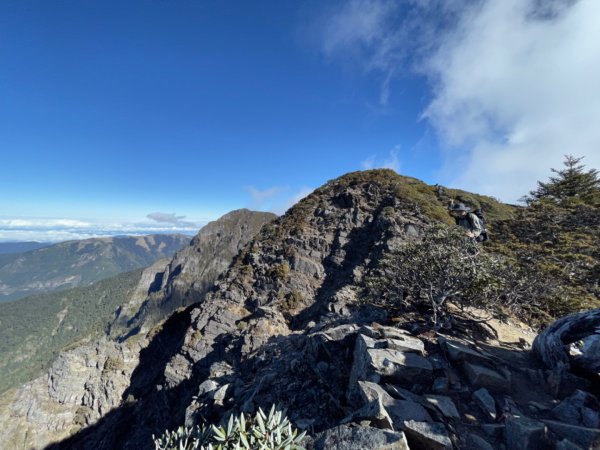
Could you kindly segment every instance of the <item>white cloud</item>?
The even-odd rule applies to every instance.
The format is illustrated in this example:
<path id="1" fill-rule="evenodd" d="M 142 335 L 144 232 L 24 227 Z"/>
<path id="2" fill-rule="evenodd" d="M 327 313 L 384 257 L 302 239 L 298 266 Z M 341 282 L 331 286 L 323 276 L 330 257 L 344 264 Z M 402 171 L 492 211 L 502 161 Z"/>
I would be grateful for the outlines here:
<path id="1" fill-rule="evenodd" d="M 50 227 L 59 228 L 88 228 L 93 225 L 89 222 L 79 220 L 67 219 L 25 219 L 17 218 L 15 219 L 0 219 L 0 227 L 13 228 L 46 228 Z"/>
<path id="2" fill-rule="evenodd" d="M 191 222 L 182 220 L 187 216 L 178 216 L 174 213 L 169 213 L 156 212 L 152 213 L 148 213 L 146 217 L 157 222 L 162 223 L 167 223 L 178 226 L 184 227 L 195 226 L 195 224 Z"/>
<path id="3" fill-rule="evenodd" d="M 412 0 L 401 3 L 382 0 L 350 0 L 337 12 L 328 12 L 321 20 L 321 49 L 328 58 L 355 58 L 365 71 L 380 74 L 382 103 L 389 97 L 390 80 L 407 70 L 427 76 L 431 87 L 431 101 L 422 116 L 435 130 L 446 153 L 442 175 L 445 183 L 514 201 L 533 187 L 538 179 L 546 179 L 551 167 L 559 167 L 565 153 L 586 157 L 584 161 L 589 167 L 600 168 L 600 91 L 597 86 L 600 75 L 600 28 L 596 25 L 600 12 L 600 2 L 593 0 L 501 0 L 464 0 L 460 1 Z M 368 159 L 363 163 L 375 165 L 375 161 Z"/>
<path id="4" fill-rule="evenodd" d="M 135 235 L 180 233 L 194 235 L 201 226 L 190 222 L 164 223 L 159 224 L 142 222 L 134 223 L 97 223 L 73 219 L 16 218 L 0 219 L 0 241 L 28 241 L 53 242 L 100 237 L 107 237 L 119 235 Z"/>
<path id="5" fill-rule="evenodd" d="M 552 14 L 541 16 L 534 14 L 534 1 L 504 0 L 500 2 L 486 1 L 481 8 L 463 16 L 457 30 L 449 34 L 425 67 L 435 86 L 435 97 L 424 114 L 453 151 L 447 165 L 448 170 L 461 175 L 451 178 L 454 184 L 509 200 L 517 199 L 535 185 L 536 179 L 546 179 L 550 166 L 559 167 L 565 153 L 586 156 L 585 162 L 591 167 L 600 167 L 600 91 L 597 86 L 600 75 L 600 27 L 596 24 L 600 13 L 600 3 L 595 0 L 582 0 L 569 7 L 562 1 L 546 5 L 554 6 Z M 463 149 L 462 159 L 453 158 L 457 149 Z"/>

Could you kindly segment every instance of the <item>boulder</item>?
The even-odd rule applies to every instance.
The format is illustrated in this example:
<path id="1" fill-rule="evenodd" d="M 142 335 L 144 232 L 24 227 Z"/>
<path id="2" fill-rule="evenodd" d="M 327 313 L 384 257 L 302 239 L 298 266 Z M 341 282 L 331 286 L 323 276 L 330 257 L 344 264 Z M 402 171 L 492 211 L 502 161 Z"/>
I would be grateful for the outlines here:
<path id="1" fill-rule="evenodd" d="M 459 419 L 460 415 L 454 403 L 450 398 L 446 396 L 434 395 L 425 395 L 424 398 L 426 402 L 434 406 L 444 417 L 452 419 Z"/>
<path id="2" fill-rule="evenodd" d="M 403 428 L 406 434 L 410 447 L 416 449 L 439 450 L 452 450 L 453 446 L 444 424 L 438 423 L 423 422 L 411 421 L 413 420 L 404 422 Z"/>
<path id="3" fill-rule="evenodd" d="M 385 405 L 386 409 L 393 421 L 394 427 L 396 429 L 402 429 L 404 421 L 412 420 L 420 422 L 433 422 L 432 418 L 422 405 L 416 402 L 408 400 L 394 400 L 390 403 Z"/>
<path id="4" fill-rule="evenodd" d="M 378 341 L 361 334 L 356 339 L 353 365 L 351 370 L 349 386 L 350 388 L 349 397 L 352 398 L 352 391 L 356 388 L 356 384 L 360 379 L 377 383 L 383 378 L 402 384 L 409 384 L 417 380 L 430 384 L 433 371 L 431 364 L 426 358 L 414 353 L 387 348 L 379 348 L 382 341 Z"/>
<path id="5" fill-rule="evenodd" d="M 583 449 L 579 446 L 574 444 L 570 441 L 567 439 L 562 439 L 564 440 L 559 441 L 556 446 L 556 450 L 581 450 Z"/>
<path id="6" fill-rule="evenodd" d="M 438 341 L 441 347 L 445 352 L 449 360 L 456 362 L 468 362 L 480 364 L 489 364 L 494 363 L 490 357 L 463 344 L 458 342 L 449 340 L 443 337 L 439 337 Z"/>
<path id="7" fill-rule="evenodd" d="M 480 427 L 486 434 L 500 441 L 504 440 L 505 429 L 505 425 L 501 424 L 484 424 Z"/>
<path id="8" fill-rule="evenodd" d="M 548 428 L 551 431 L 560 438 L 566 439 L 586 449 L 596 449 L 600 448 L 600 429 L 595 429 L 572 425 L 561 422 L 549 420 L 541 420 Z"/>
<path id="9" fill-rule="evenodd" d="M 381 399 L 377 399 L 370 402 L 342 421 L 342 423 L 357 422 L 368 421 L 378 429 L 394 430 L 394 422 L 386 409 L 383 405 Z"/>
<path id="10" fill-rule="evenodd" d="M 510 417 L 506 423 L 505 436 L 507 447 L 512 450 L 538 450 L 543 448 L 547 448 L 546 441 L 546 428 L 543 423 L 524 417 Z"/>
<path id="11" fill-rule="evenodd" d="M 590 393 L 580 390 L 576 390 L 573 394 L 565 399 L 551 411 L 554 416 L 564 422 L 574 425 L 584 426 L 590 428 L 598 428 L 600 424 L 599 405 L 598 399 Z"/>
<path id="12" fill-rule="evenodd" d="M 449 385 L 448 378 L 444 377 L 439 377 L 434 379 L 433 385 L 432 388 L 432 392 L 440 394 L 449 392 L 448 391 Z"/>
<path id="13" fill-rule="evenodd" d="M 468 448 L 471 450 L 494 450 L 494 447 L 490 444 L 483 438 L 475 434 L 469 434 L 468 441 Z"/>
<path id="14" fill-rule="evenodd" d="M 464 370 L 470 383 L 475 386 L 483 387 L 496 392 L 506 392 L 510 391 L 510 379 L 505 378 L 503 375 L 496 371 L 483 366 L 465 362 L 463 365 Z"/>
<path id="15" fill-rule="evenodd" d="M 342 425 L 317 434 L 311 447 L 307 446 L 309 450 L 329 450 L 333 449 L 340 450 L 410 450 L 403 432 L 396 432 L 386 431 L 370 427 L 351 427 L 346 425 Z"/>
<path id="16" fill-rule="evenodd" d="M 481 388 L 473 393 L 473 399 L 477 404 L 480 408 L 486 417 L 491 420 L 496 420 L 497 414 L 496 406 L 494 398 L 490 394 L 485 388 Z"/>
<path id="17" fill-rule="evenodd" d="M 417 380 L 422 383 L 430 383 L 432 376 L 432 367 L 430 362 L 425 358 L 416 354 L 389 349 L 368 349 L 366 357 L 370 368 L 381 377 L 403 384 L 410 384 Z"/>
<path id="18" fill-rule="evenodd" d="M 388 404 L 395 399 L 387 392 L 382 387 L 375 383 L 366 381 L 358 381 L 358 390 L 363 404 L 369 403 L 376 400 L 381 400 L 384 405 Z"/>

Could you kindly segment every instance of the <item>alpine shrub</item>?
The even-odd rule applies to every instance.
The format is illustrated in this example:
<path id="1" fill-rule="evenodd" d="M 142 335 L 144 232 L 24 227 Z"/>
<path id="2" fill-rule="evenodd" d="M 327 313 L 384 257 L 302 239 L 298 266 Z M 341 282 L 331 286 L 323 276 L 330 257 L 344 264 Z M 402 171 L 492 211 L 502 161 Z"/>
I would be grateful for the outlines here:
<path id="1" fill-rule="evenodd" d="M 242 413 L 239 417 L 230 416 L 226 427 L 219 427 L 212 425 L 208 427 L 204 425 L 190 428 L 181 427 L 175 431 L 166 431 L 159 439 L 153 436 L 156 450 L 304 450 L 301 443 L 305 436 L 305 432 L 298 434 L 297 430 L 293 428 L 287 417 L 273 406 L 267 416 L 260 408 L 254 416 L 248 417 Z"/>

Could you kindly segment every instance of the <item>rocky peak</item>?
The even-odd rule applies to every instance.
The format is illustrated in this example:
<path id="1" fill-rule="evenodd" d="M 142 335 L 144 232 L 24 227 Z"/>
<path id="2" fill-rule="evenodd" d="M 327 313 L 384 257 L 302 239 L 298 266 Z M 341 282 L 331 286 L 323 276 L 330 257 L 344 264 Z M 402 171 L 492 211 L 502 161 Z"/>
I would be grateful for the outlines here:
<path id="1" fill-rule="evenodd" d="M 245 244 L 256 235 L 262 226 L 276 218 L 275 214 L 250 211 L 246 209 L 231 211 L 215 221 L 210 222 L 200 230 L 187 247 L 176 253 L 170 261 L 162 260 L 145 271 L 140 282 L 142 295 L 135 296 L 119 313 L 111 331 L 111 335 L 124 337 L 140 332 L 147 332 L 159 321 L 167 317 L 178 308 L 186 306 L 200 300 L 212 286 L 220 274 L 227 269 L 234 257 Z"/>
<path id="2" fill-rule="evenodd" d="M 127 302 L 119 308 L 116 319 L 110 326 L 110 335 L 95 339 L 87 339 L 73 344 L 58 355 L 46 374 L 14 391 L 6 392 L 0 400 L 0 421 L 4 425 L 0 433 L 0 449 L 43 448 L 52 441 L 65 438 L 82 428 L 91 425 L 115 408 L 132 401 L 132 396 L 124 394 L 140 359 L 140 354 L 152 340 L 146 334 L 178 308 L 193 303 L 209 290 L 221 272 L 227 268 L 235 254 L 267 223 L 275 218 L 274 214 L 239 210 L 230 213 L 204 227 L 186 248 L 180 251 L 171 259 L 160 260 L 144 270 L 136 288 Z"/>

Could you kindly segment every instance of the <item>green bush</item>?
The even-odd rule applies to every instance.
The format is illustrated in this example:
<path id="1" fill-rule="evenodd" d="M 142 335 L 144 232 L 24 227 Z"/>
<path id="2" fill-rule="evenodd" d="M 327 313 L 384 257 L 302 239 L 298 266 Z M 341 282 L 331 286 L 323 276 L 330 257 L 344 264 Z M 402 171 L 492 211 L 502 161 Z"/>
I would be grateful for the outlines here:
<path id="1" fill-rule="evenodd" d="M 201 426 L 197 425 L 191 428 L 181 427 L 174 431 L 167 431 L 159 438 L 153 437 L 156 450 L 303 450 L 301 443 L 305 435 L 304 431 L 299 435 L 285 416 L 273 406 L 267 416 L 261 409 L 252 417 L 247 417 L 243 413 L 238 417 L 230 416 L 227 427 L 207 426 Z"/>
<path id="2" fill-rule="evenodd" d="M 450 227 L 440 224 L 436 224 L 425 228 L 423 240 L 406 243 L 385 255 L 378 267 L 367 279 L 367 286 L 379 302 L 396 306 L 410 300 L 417 303 L 425 298 L 431 308 L 431 320 L 436 327 L 439 323 L 439 319 L 445 314 L 448 301 L 461 306 L 470 306 L 489 307 L 497 302 L 504 284 L 502 279 L 496 275 L 501 272 L 502 263 L 500 259 L 484 252 L 476 241 L 466 236 L 464 228 Z"/>

